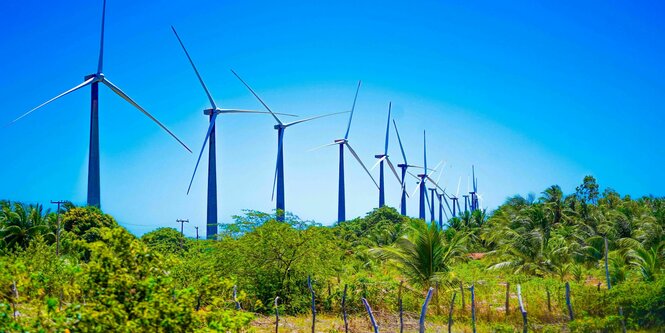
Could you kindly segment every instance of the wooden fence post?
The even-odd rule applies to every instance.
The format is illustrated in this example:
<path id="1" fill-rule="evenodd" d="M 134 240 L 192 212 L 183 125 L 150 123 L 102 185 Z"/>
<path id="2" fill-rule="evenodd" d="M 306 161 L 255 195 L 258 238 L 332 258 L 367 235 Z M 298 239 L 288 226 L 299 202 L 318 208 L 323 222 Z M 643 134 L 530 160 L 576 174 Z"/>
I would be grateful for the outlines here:
<path id="1" fill-rule="evenodd" d="M 345 328 L 345 333 L 348 333 L 348 325 L 346 309 L 346 303 L 347 287 L 348 287 L 346 283 L 344 286 L 344 288 L 342 300 L 342 311 Z"/>
<path id="2" fill-rule="evenodd" d="M 508 281 L 506 284 L 505 304 L 505 313 L 507 318 L 509 316 L 510 306 L 509 308 L 510 302 L 510 284 Z"/>
<path id="3" fill-rule="evenodd" d="M 400 281 L 400 283 L 398 293 L 398 297 L 399 317 L 399 322 L 400 328 L 399 333 L 403 333 L 403 306 L 402 297 L 403 281 Z"/>
<path id="4" fill-rule="evenodd" d="M 565 286 L 565 290 L 566 302 L 569 314 L 570 321 L 573 321 L 574 319 L 574 315 L 573 311 L 570 297 L 571 293 L 570 286 L 569 282 L 566 282 Z"/>
<path id="5" fill-rule="evenodd" d="M 453 320 L 453 315 L 454 305 L 456 294 L 456 292 L 453 292 L 453 296 L 450 305 L 448 320 L 448 333 L 452 333 L 451 328 L 452 328 Z"/>
<path id="6" fill-rule="evenodd" d="M 278 333 L 279 329 L 279 315 L 278 304 L 279 296 L 276 296 L 274 300 L 275 312 L 276 317 L 275 328 L 275 333 Z"/>
<path id="7" fill-rule="evenodd" d="M 425 318 L 427 310 L 427 307 L 430 301 L 432 296 L 433 288 L 430 287 L 428 291 L 424 302 L 421 311 L 419 322 L 419 332 L 421 333 L 425 333 Z"/>
<path id="8" fill-rule="evenodd" d="M 469 289 L 470 289 L 471 301 L 471 307 L 472 325 L 472 329 L 473 333 L 476 333 L 476 325 L 475 306 L 475 283 L 473 283 Z"/>
<path id="9" fill-rule="evenodd" d="M 315 303 L 315 294 L 312 285 L 311 280 L 311 276 L 308 276 L 308 280 L 307 280 L 309 291 L 310 289 L 311 297 L 311 301 L 312 321 L 312 328 L 310 332 L 315 333 L 316 314 Z"/>
<path id="10" fill-rule="evenodd" d="M 461 308 L 463 314 L 465 311 L 465 303 L 464 290 L 463 283 L 464 282 L 460 281 L 460 285 L 461 301 Z"/>
<path id="11" fill-rule="evenodd" d="M 18 311 L 17 309 L 17 305 L 19 302 L 19 294 L 17 286 L 15 279 L 13 282 L 12 280 L 12 289 L 13 297 L 12 299 L 13 315 L 15 321 L 17 316 Z"/>
<path id="12" fill-rule="evenodd" d="M 518 283 L 517 288 L 518 298 L 520 310 L 522 314 L 523 320 L 523 333 L 527 333 L 528 331 L 527 311 L 525 310 L 522 299 L 521 291 L 521 287 Z"/>
<path id="13" fill-rule="evenodd" d="M 370 318 L 371 323 L 374 330 L 374 333 L 379 333 L 379 329 L 374 317 L 370 306 L 365 298 L 361 298 L 362 301 Z"/>

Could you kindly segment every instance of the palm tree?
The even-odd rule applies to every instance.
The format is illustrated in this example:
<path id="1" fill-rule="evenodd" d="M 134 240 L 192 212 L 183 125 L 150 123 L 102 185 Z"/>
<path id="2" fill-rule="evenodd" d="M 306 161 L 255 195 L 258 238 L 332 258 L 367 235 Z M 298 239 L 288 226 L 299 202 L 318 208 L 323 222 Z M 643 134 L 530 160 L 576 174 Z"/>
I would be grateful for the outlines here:
<path id="1" fill-rule="evenodd" d="M 26 205 L 19 203 L 2 202 L 0 205 L 0 235 L 8 248 L 17 247 L 26 248 L 29 242 L 38 235 L 49 235 L 48 218 L 47 220 L 48 210 L 44 214 L 42 205 Z"/>
<path id="2" fill-rule="evenodd" d="M 635 249 L 629 250 L 627 254 L 629 264 L 637 268 L 643 279 L 650 282 L 655 280 L 655 277 L 663 272 L 664 266 L 664 261 L 661 254 L 665 245 L 665 240 L 657 247 L 653 247 L 649 249 L 640 246 Z"/>
<path id="3" fill-rule="evenodd" d="M 402 272 L 412 284 L 422 287 L 430 287 L 442 279 L 442 274 L 448 272 L 452 264 L 462 259 L 466 251 L 467 233 L 450 229 L 446 232 L 438 227 L 435 223 L 429 223 L 419 219 L 411 222 L 408 233 L 398 240 L 393 246 L 376 248 L 371 250 L 378 258 L 392 261 L 400 268 Z"/>

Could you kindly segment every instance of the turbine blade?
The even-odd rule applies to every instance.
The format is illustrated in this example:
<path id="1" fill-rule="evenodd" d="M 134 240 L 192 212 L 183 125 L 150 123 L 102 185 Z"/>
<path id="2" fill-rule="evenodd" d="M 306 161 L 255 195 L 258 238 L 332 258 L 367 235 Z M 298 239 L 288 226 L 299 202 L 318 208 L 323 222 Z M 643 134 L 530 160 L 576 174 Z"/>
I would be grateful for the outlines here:
<path id="1" fill-rule="evenodd" d="M 276 120 L 278 124 L 282 125 L 281 121 L 276 115 L 258 95 L 234 70 L 230 70 L 246 87 L 259 101 L 270 113 L 275 119 Z"/>
<path id="2" fill-rule="evenodd" d="M 431 211 L 432 207 L 431 206 L 429 197 L 427 188 L 425 188 L 425 194 L 428 210 L 429 211 Z"/>
<path id="3" fill-rule="evenodd" d="M 384 155 L 388 155 L 389 134 L 391 114 L 391 107 L 392 103 L 391 102 L 389 103 L 388 118 L 386 130 L 385 144 Z"/>
<path id="4" fill-rule="evenodd" d="M 370 172 L 361 160 L 357 154 L 349 144 L 348 142 L 345 142 L 345 144 L 354 157 L 359 163 L 363 168 L 371 179 L 377 188 L 378 189 L 380 188 L 373 177 Z"/>
<path id="5" fill-rule="evenodd" d="M 321 115 L 311 117 L 285 124 L 284 126 L 287 127 L 301 123 L 317 119 L 330 116 L 336 115 L 344 113 L 348 113 L 350 111 L 344 111 L 342 112 L 331 113 L 327 114 Z"/>
<path id="6" fill-rule="evenodd" d="M 420 177 L 419 177 L 411 172 L 409 171 L 406 172 L 417 180 L 420 181 Z"/>
<path id="7" fill-rule="evenodd" d="M 397 172 L 395 167 L 388 157 L 386 155 L 386 160 L 392 172 L 400 184 L 400 185 L 402 189 L 406 194 L 407 197 L 409 197 L 407 190 L 406 192 L 405 184 L 402 184 L 402 182 Z"/>
<path id="8" fill-rule="evenodd" d="M 237 109 L 216 109 L 217 112 L 222 113 L 242 113 L 263 114 L 270 114 L 270 112 L 262 111 L 249 110 Z M 280 113 L 274 113 L 278 115 L 283 115 L 293 117 L 297 117 L 299 116 L 294 114 Z"/>
<path id="9" fill-rule="evenodd" d="M 45 102 L 25 113 L 14 120 L 8 124 L 6 125 L 8 126 L 14 123 L 40 108 L 56 100 L 57 99 L 66 95 L 73 92 L 90 84 L 96 79 L 95 77 L 91 77 L 80 84 L 64 92 Z"/>
<path id="10" fill-rule="evenodd" d="M 401 152 L 403 157 L 404 163 L 404 164 L 408 164 L 401 140 L 397 127 L 395 120 L 393 118 L 393 123 L 398 140 L 400 147 Z"/>
<path id="11" fill-rule="evenodd" d="M 436 183 L 438 183 L 441 178 L 442 174 L 443 176 L 443 171 L 445 168 L 446 162 L 443 162 L 443 165 L 440 172 L 438 177 L 437 178 Z"/>
<path id="12" fill-rule="evenodd" d="M 474 192 L 477 192 L 477 180 L 475 176 L 475 167 L 476 166 L 472 165 L 472 172 L 473 184 L 473 188 Z"/>
<path id="13" fill-rule="evenodd" d="M 196 173 L 203 153 L 211 133 L 214 127 L 216 118 L 217 117 L 217 113 L 215 113 L 210 120 L 210 124 L 207 131 L 201 150 L 196 163 L 194 171 L 190 180 L 189 186 L 188 187 L 187 194 L 189 194 Z"/>
<path id="14" fill-rule="evenodd" d="M 427 132 L 423 131 L 423 135 L 424 149 L 423 148 L 424 156 L 424 173 L 426 174 L 428 169 L 427 166 L 426 149 L 426 133 Z"/>
<path id="15" fill-rule="evenodd" d="M 115 85 L 107 79 L 103 78 L 101 82 L 108 86 L 108 87 L 118 95 L 136 108 L 152 120 L 169 134 L 176 140 L 188 151 L 192 153 L 191 149 L 174 134 L 170 130 L 133 100 Z"/>
<path id="16" fill-rule="evenodd" d="M 349 120 L 347 127 L 347 128 L 344 139 L 348 139 L 351 123 L 357 99 L 359 90 L 361 85 L 361 81 L 359 80 L 353 103 Z"/>
<path id="17" fill-rule="evenodd" d="M 386 156 L 384 156 L 380 158 L 380 159 L 369 169 L 373 171 L 380 163 L 386 159 Z"/>
<path id="18" fill-rule="evenodd" d="M 438 172 L 438 169 L 444 162 L 442 159 L 435 167 L 433 170 L 435 171 L 433 172 Z"/>
<path id="19" fill-rule="evenodd" d="M 456 193 L 455 197 L 458 197 L 459 195 L 460 186 L 461 182 L 461 177 L 460 175 L 458 182 L 458 184 Z"/>
<path id="20" fill-rule="evenodd" d="M 423 169 L 424 171 L 425 168 L 421 166 L 417 165 L 409 165 L 409 167 L 420 169 Z M 437 170 L 430 168 L 426 170 L 428 171 L 437 172 L 435 171 Z"/>
<path id="21" fill-rule="evenodd" d="M 100 50 L 99 57 L 97 74 L 98 74 L 102 73 L 103 67 L 103 58 L 104 42 L 105 22 L 105 18 L 106 0 L 104 0 L 103 3 L 102 21 L 101 26 Z"/>
<path id="22" fill-rule="evenodd" d="M 441 191 L 445 193 L 445 191 L 442 187 L 438 185 L 438 183 L 434 181 L 431 177 L 427 176 L 427 179 L 437 188 L 441 190 Z"/>
<path id="23" fill-rule="evenodd" d="M 413 196 L 417 193 L 419 189 L 420 182 L 419 180 L 416 184 L 416 188 L 415 186 L 413 193 L 410 195 Z"/>
<path id="24" fill-rule="evenodd" d="M 210 102 L 213 109 L 217 108 L 216 104 L 213 99 L 199 72 L 196 67 L 184 44 L 178 34 L 176 30 L 172 25 L 171 27 L 182 48 L 192 67 L 208 98 Z"/>
<path id="25" fill-rule="evenodd" d="M 321 149 L 325 147 L 334 145 L 339 144 L 334 142 L 332 143 L 331 143 L 323 145 L 313 148 L 307 151 L 310 152 L 315 151 Z"/>

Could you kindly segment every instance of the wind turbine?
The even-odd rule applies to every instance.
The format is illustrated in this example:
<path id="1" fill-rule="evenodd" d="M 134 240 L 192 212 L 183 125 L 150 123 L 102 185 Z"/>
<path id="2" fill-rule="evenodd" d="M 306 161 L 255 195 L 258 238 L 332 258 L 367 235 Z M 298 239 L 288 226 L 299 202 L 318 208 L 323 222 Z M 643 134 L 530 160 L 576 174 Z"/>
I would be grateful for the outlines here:
<path id="1" fill-rule="evenodd" d="M 431 188 L 429 188 L 431 197 L 426 199 L 431 200 L 431 204 L 429 204 L 430 213 L 431 217 L 431 222 L 435 222 L 435 204 L 434 206 L 436 195 L 435 197 L 437 187 L 438 187 L 437 183 L 435 182 L 430 178 L 430 182 L 435 186 Z M 442 165 L 442 162 L 445 168 L 445 163 L 442 161 L 437 164 L 437 165 L 433 170 L 433 172 L 437 172 L 438 168 Z M 442 172 L 439 174 L 439 178 L 441 176 Z"/>
<path id="2" fill-rule="evenodd" d="M 298 124 L 317 119 L 330 116 L 344 113 L 348 113 L 348 111 L 325 114 L 316 116 L 287 123 L 283 123 L 277 116 L 258 95 L 236 72 L 232 70 L 233 73 L 245 86 L 259 101 L 275 119 L 277 123 L 274 127 L 277 131 L 277 159 L 276 163 L 275 176 L 273 184 L 272 198 L 274 199 L 275 193 L 275 186 L 277 189 L 276 212 L 278 222 L 279 221 L 283 221 L 285 212 L 284 168 L 283 161 L 283 139 L 286 128 Z"/>
<path id="3" fill-rule="evenodd" d="M 244 114 L 267 113 L 263 112 L 249 110 L 229 109 L 222 109 L 217 106 L 211 94 L 177 32 L 175 28 L 172 26 L 173 31 L 196 75 L 207 96 L 210 103 L 210 107 L 202 112 L 209 118 L 209 126 L 202 146 L 187 191 L 187 195 L 190 192 L 194 178 L 207 143 L 208 143 L 208 175 L 207 198 L 206 239 L 213 239 L 217 233 L 218 224 L 217 213 L 218 212 L 217 205 L 216 148 L 216 128 L 215 124 L 218 114 L 237 113 Z"/>
<path id="4" fill-rule="evenodd" d="M 423 174 L 419 174 L 418 176 L 420 179 L 420 183 L 419 187 L 420 191 L 419 214 L 419 218 L 425 220 L 426 218 L 425 208 L 426 196 L 427 195 L 425 181 L 428 177 L 427 161 L 426 154 L 426 133 L 427 132 L 423 131 L 423 139 L 424 147 L 423 145 L 424 159 L 424 167 Z"/>
<path id="5" fill-rule="evenodd" d="M 386 162 L 400 184 L 402 183 L 392 162 L 390 161 L 388 153 L 390 123 L 391 117 L 391 108 L 392 102 L 389 103 L 388 116 L 385 140 L 384 153 L 376 155 L 375 156 L 378 160 L 371 170 L 373 170 L 378 165 L 380 166 L 379 189 L 379 207 L 383 207 L 385 204 L 385 195 L 384 172 L 384 162 Z"/>
<path id="6" fill-rule="evenodd" d="M 467 194 L 463 195 L 464 199 L 464 210 L 466 214 L 468 211 L 469 199 L 469 195 L 465 195 Z M 470 190 L 469 183 L 469 179 L 467 176 L 467 193 L 471 193 Z"/>
<path id="7" fill-rule="evenodd" d="M 408 164 L 404 149 L 401 140 L 397 127 L 395 120 L 393 118 L 393 123 L 394 127 L 398 140 L 403 159 L 403 163 L 397 165 L 401 170 L 401 185 L 402 189 L 400 207 L 401 215 L 405 216 L 407 215 L 406 206 L 406 198 L 409 197 L 405 187 L 405 183 L 407 171 L 409 167 L 416 167 Z"/>
<path id="8" fill-rule="evenodd" d="M 115 93 L 140 111 L 168 133 L 186 149 L 191 153 L 190 149 L 166 127 L 108 79 L 103 72 L 104 37 L 105 17 L 106 0 L 104 0 L 102 13 L 100 47 L 98 66 L 96 73 L 85 76 L 83 82 L 45 102 L 25 113 L 10 123 L 10 125 L 23 118 L 40 108 L 62 97 L 89 85 L 91 86 L 91 106 L 90 139 L 88 169 L 87 205 L 92 206 L 101 207 L 100 190 L 100 161 L 99 146 L 98 89 L 99 83 L 104 84 Z"/>
<path id="9" fill-rule="evenodd" d="M 473 188 L 471 192 L 470 191 L 471 199 L 471 212 L 475 211 L 478 207 L 477 183 L 477 179 L 475 176 L 475 167 L 476 166 L 472 165 L 472 180 Z"/>
<path id="10" fill-rule="evenodd" d="M 344 139 L 335 139 L 334 142 L 314 149 L 315 150 L 328 146 L 335 145 L 339 145 L 339 173 L 338 196 L 338 222 L 346 221 L 345 210 L 345 193 L 344 170 L 344 147 L 348 148 L 349 151 L 362 167 L 375 185 L 379 190 L 379 186 L 374 179 L 370 172 L 361 160 L 353 148 L 350 146 L 348 138 L 352 119 L 356 103 L 359 90 L 361 85 L 361 81 L 359 81 L 355 95 Z"/>
<path id="11" fill-rule="evenodd" d="M 429 197 L 427 193 L 427 188 L 425 183 L 427 179 L 437 187 L 439 187 L 433 179 L 428 175 L 428 171 L 436 172 L 436 171 L 443 161 L 439 162 L 435 168 L 435 169 L 427 169 L 426 146 L 426 134 L 423 130 L 424 154 L 424 168 L 423 166 L 424 173 L 422 174 L 415 175 L 409 172 L 409 174 L 418 180 L 417 185 L 419 186 L 415 189 L 420 191 L 420 201 L 419 218 L 426 220 L 425 206 L 426 204 L 430 207 L 430 211 L 433 217 L 433 210 L 432 206 L 429 202 Z"/>
<path id="12" fill-rule="evenodd" d="M 447 200 L 447 194 L 445 189 L 441 188 L 438 184 L 443 174 L 443 169 L 445 169 L 445 161 L 441 171 L 438 176 L 436 182 L 434 182 L 435 187 L 433 192 L 437 195 L 439 202 L 439 227 L 441 228 L 443 224 L 443 216 L 445 215 L 447 221 L 448 216 L 443 206 L 444 201 L 450 212 L 450 206 Z"/>
<path id="13" fill-rule="evenodd" d="M 461 210 L 460 205 L 458 201 L 459 197 L 459 192 L 461 181 L 461 177 L 460 175 L 458 182 L 457 190 L 455 195 L 449 198 L 451 199 L 453 204 L 453 208 L 452 212 L 453 218 L 456 217 L 457 213 L 457 211 Z"/>

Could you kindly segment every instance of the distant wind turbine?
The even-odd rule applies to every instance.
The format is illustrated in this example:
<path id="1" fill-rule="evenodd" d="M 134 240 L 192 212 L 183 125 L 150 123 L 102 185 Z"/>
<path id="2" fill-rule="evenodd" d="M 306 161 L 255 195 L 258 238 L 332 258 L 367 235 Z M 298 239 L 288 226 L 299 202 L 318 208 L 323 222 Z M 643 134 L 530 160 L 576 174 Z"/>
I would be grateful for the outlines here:
<path id="1" fill-rule="evenodd" d="M 206 239 L 214 239 L 218 229 L 217 207 L 216 146 L 216 119 L 219 114 L 237 113 L 244 114 L 254 114 L 259 113 L 265 114 L 269 113 L 249 110 L 229 109 L 222 109 L 218 107 L 205 83 L 204 82 L 189 53 L 185 47 L 175 28 L 172 26 L 173 31 L 206 94 L 210 103 L 210 108 L 203 111 L 204 115 L 208 116 L 209 120 L 209 125 L 188 187 L 187 194 L 189 194 L 196 173 L 203 153 L 207 143 L 209 148 L 208 161 L 208 175 L 207 198 L 206 235 Z"/>
<path id="2" fill-rule="evenodd" d="M 390 161 L 388 153 L 389 139 L 390 128 L 391 114 L 391 107 L 392 103 L 390 101 L 389 105 L 385 139 L 384 152 L 383 154 L 374 155 L 378 160 L 371 170 L 373 170 L 378 165 L 380 166 L 379 189 L 379 207 L 383 207 L 385 204 L 385 192 L 384 169 L 384 162 L 387 163 L 398 182 L 402 183 L 398 174 L 392 162 Z"/>
<path id="3" fill-rule="evenodd" d="M 453 210 L 452 212 L 453 218 L 457 216 L 457 211 L 459 211 L 461 210 L 460 205 L 458 201 L 459 197 L 459 193 L 461 181 L 461 177 L 460 175 L 458 182 L 457 190 L 455 195 L 450 197 L 451 201 L 452 199 L 453 206 Z"/>
<path id="4" fill-rule="evenodd" d="M 277 189 L 276 212 L 277 220 L 284 221 L 285 207 L 284 171 L 283 156 L 283 139 L 286 128 L 298 124 L 321 118 L 344 113 L 348 113 L 348 111 L 325 114 L 316 116 L 287 123 L 283 123 L 277 116 L 258 95 L 234 70 L 233 73 L 245 86 L 259 101 L 274 118 L 277 123 L 274 127 L 278 132 L 277 139 L 277 158 L 275 172 L 275 176 L 273 184 L 272 197 L 274 200 L 275 192 L 275 188 Z"/>
<path id="5" fill-rule="evenodd" d="M 472 180 L 473 188 L 471 192 L 469 193 L 471 196 L 471 210 L 472 212 L 478 209 L 478 202 L 477 183 L 477 179 L 475 176 L 475 167 L 476 166 L 472 165 Z"/>
<path id="6" fill-rule="evenodd" d="M 407 172 L 409 167 L 418 167 L 413 165 L 409 165 L 406 156 L 397 127 L 395 120 L 393 118 L 393 123 L 394 127 L 398 140 L 403 159 L 403 163 L 397 165 L 401 170 L 401 196 L 400 207 L 401 215 L 405 216 L 407 215 L 406 206 L 406 199 L 408 195 L 405 185 L 406 177 Z"/>
<path id="7" fill-rule="evenodd" d="M 104 36 L 106 0 L 104 0 L 102 13 L 100 47 L 97 72 L 96 73 L 85 76 L 83 82 L 45 102 L 25 113 L 10 123 L 12 124 L 40 108 L 64 96 L 89 85 L 91 86 L 91 106 L 90 139 L 88 169 L 88 174 L 87 205 L 92 206 L 101 207 L 100 190 L 100 160 L 99 147 L 98 88 L 99 83 L 104 84 L 116 94 L 140 111 L 163 129 L 183 146 L 187 150 L 191 153 L 190 149 L 166 127 L 138 104 L 107 78 L 103 72 Z"/>
<path id="8" fill-rule="evenodd" d="M 339 173 L 338 196 L 338 222 L 346 221 L 345 208 L 345 196 L 344 161 L 344 148 L 346 147 L 353 156 L 362 167 L 370 178 L 376 187 L 379 188 L 379 186 L 374 179 L 370 172 L 352 147 L 350 146 L 348 137 L 358 95 L 359 90 L 361 85 L 361 81 L 359 81 L 355 95 L 345 135 L 343 139 L 337 139 L 332 143 L 321 146 L 314 149 L 315 150 L 328 146 L 335 145 L 339 145 Z"/>
<path id="9" fill-rule="evenodd" d="M 469 195 L 465 195 L 467 194 L 463 195 L 464 199 L 464 212 L 466 213 L 468 212 L 469 202 Z M 467 177 L 467 193 L 472 193 L 470 192 L 469 179 L 467 175 Z"/>

